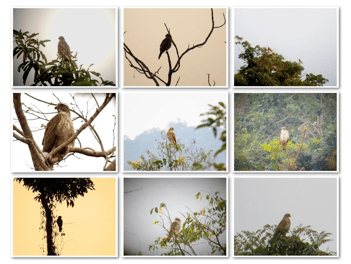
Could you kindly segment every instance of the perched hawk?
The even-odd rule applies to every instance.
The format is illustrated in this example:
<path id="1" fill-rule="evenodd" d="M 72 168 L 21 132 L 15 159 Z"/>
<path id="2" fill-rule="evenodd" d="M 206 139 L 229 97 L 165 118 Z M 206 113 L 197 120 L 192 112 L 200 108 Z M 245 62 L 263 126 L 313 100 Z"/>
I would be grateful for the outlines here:
<path id="1" fill-rule="evenodd" d="M 170 48 L 172 44 L 172 38 L 170 34 L 167 34 L 165 37 L 165 38 L 160 45 L 160 53 L 158 59 L 160 59 L 160 58 L 163 53 L 164 52 Z"/>
<path id="2" fill-rule="evenodd" d="M 59 232 L 62 232 L 62 227 L 63 223 L 62 218 L 60 215 L 57 220 L 57 223 L 59 228 Z"/>
<path id="3" fill-rule="evenodd" d="M 173 127 L 170 127 L 167 133 L 167 136 L 170 142 L 169 145 L 175 145 L 176 143 L 176 137 L 174 131 L 173 133 L 174 129 Z"/>
<path id="4" fill-rule="evenodd" d="M 303 64 L 301 60 L 299 59 L 298 59 L 300 64 Z"/>
<path id="5" fill-rule="evenodd" d="M 58 47 L 58 53 L 60 58 L 64 61 L 70 61 L 71 55 L 70 48 L 66 41 L 65 41 L 64 37 L 60 36 L 59 38 Z"/>
<path id="6" fill-rule="evenodd" d="M 288 142 L 289 138 L 289 134 L 288 130 L 284 127 L 281 128 L 280 140 L 283 145 L 283 149 L 285 150 L 286 149 L 286 145 Z"/>
<path id="7" fill-rule="evenodd" d="M 288 218 L 292 216 L 288 213 L 286 213 L 283 218 L 280 222 L 276 228 L 276 233 L 280 231 L 282 231 L 285 229 L 288 229 L 284 231 L 288 231 L 290 228 L 291 224 L 291 220 Z"/>
<path id="8" fill-rule="evenodd" d="M 167 240 L 169 242 L 172 236 L 175 236 L 176 237 L 179 232 L 181 228 L 181 219 L 177 217 L 176 217 L 174 221 L 172 223 L 170 228 L 169 233 Z"/>
<path id="9" fill-rule="evenodd" d="M 75 133 L 74 129 L 74 125 L 70 114 L 70 110 L 67 104 L 63 103 L 58 103 L 55 108 L 58 112 L 57 115 L 52 118 L 47 124 L 45 131 L 44 137 L 42 142 L 43 148 L 43 152 L 49 153 L 57 147 L 66 141 Z M 65 147 L 54 156 L 52 158 L 58 157 L 60 161 L 69 153 L 70 148 L 74 146 L 74 141 L 73 141 Z M 54 166 L 51 164 L 51 168 Z"/>

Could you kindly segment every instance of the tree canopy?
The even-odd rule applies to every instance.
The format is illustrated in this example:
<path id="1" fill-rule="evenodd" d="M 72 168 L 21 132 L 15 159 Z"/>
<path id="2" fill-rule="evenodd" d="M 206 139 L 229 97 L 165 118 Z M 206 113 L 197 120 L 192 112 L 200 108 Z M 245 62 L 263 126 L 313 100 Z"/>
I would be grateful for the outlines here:
<path id="1" fill-rule="evenodd" d="M 281 233 L 276 231 L 276 225 L 271 225 L 267 224 L 263 228 L 256 231 L 241 231 L 234 236 L 234 255 L 238 256 L 239 255 L 273 255 L 277 256 L 296 255 L 313 255 L 317 256 L 328 255 L 335 255 L 335 252 L 327 251 L 322 251 L 319 246 L 332 240 L 327 238 L 332 234 L 324 231 L 319 233 L 311 228 L 311 226 L 305 226 L 301 225 L 290 231 L 290 236 L 285 234 L 288 232 Z M 309 238 L 310 242 L 305 241 L 305 238 Z"/>
<path id="2" fill-rule="evenodd" d="M 257 44 L 254 48 L 248 41 L 244 41 L 242 37 L 236 36 L 236 40 L 235 44 L 238 45 L 241 51 L 238 58 L 244 60 L 244 64 L 234 76 L 234 85 L 237 86 L 322 86 L 329 81 L 320 74 L 316 75 L 312 73 L 306 74 L 304 81 L 303 79 L 302 72 L 304 68 L 301 61 L 295 62 L 285 60 L 283 55 L 276 53 L 269 47 L 262 47 Z"/>
<path id="3" fill-rule="evenodd" d="M 183 215 L 185 220 L 177 236 L 172 235 L 170 239 L 166 239 L 169 235 L 169 228 L 165 221 L 169 223 L 171 227 L 172 220 L 167 207 L 165 203 L 160 203 L 160 206 L 151 209 L 150 214 L 157 213 L 162 221 L 156 220 L 151 224 L 156 225 L 164 230 L 166 237 L 158 237 L 155 241 L 155 243 L 149 246 L 149 251 L 158 256 L 158 250 L 163 248 L 167 252 L 160 255 L 172 256 L 179 255 L 185 256 L 208 255 L 226 255 L 226 200 L 220 197 L 220 193 L 217 191 L 214 193 L 208 193 L 205 197 L 209 204 L 209 208 L 204 208 L 197 212 L 192 212 L 188 207 L 188 211 Z M 195 246 L 202 242 L 207 243 L 208 247 L 208 253 L 204 253 L 204 249 L 198 252 Z M 196 199 L 202 200 L 203 196 L 201 192 L 198 192 L 195 196 Z"/>
<path id="4" fill-rule="evenodd" d="M 86 69 L 77 65 L 77 53 L 71 56 L 71 61 L 58 59 L 48 62 L 44 52 L 41 49 L 45 48 L 45 43 L 52 41 L 47 39 L 43 40 L 35 39 L 40 33 L 29 33 L 28 31 L 22 32 L 22 30 L 13 30 L 15 45 L 13 52 L 13 57 L 18 59 L 22 54 L 23 58 L 22 62 L 18 67 L 18 72 L 23 71 L 22 81 L 23 79 L 23 85 L 26 85 L 28 77 L 31 71 L 34 71 L 34 81 L 29 85 L 34 86 L 116 86 L 113 82 L 103 79 L 100 73 L 90 70 L 91 65 Z M 99 78 L 100 82 L 92 77 L 95 77 Z"/>
<path id="5" fill-rule="evenodd" d="M 267 93 L 235 93 L 234 98 L 234 147 L 235 171 L 253 170 L 258 171 L 305 171 L 337 171 L 337 93 L 322 94 L 312 93 L 277 93 L 273 94 Z M 281 127 L 285 127 L 289 132 L 290 137 L 285 151 L 279 139 Z"/>

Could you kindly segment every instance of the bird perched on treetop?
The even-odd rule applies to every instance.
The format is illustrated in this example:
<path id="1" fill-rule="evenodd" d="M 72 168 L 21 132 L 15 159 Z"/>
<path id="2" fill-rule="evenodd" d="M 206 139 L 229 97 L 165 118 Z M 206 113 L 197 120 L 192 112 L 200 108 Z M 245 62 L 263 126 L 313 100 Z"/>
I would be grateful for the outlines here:
<path id="1" fill-rule="evenodd" d="M 288 218 L 292 216 L 288 213 L 286 213 L 283 218 L 280 222 L 276 228 L 276 233 L 282 231 L 283 231 L 287 232 L 290 228 L 291 224 L 291 220 Z M 285 229 L 287 230 L 284 230 Z"/>
<path id="2" fill-rule="evenodd" d="M 58 46 L 58 53 L 60 57 L 63 61 L 70 61 L 71 55 L 70 48 L 66 41 L 65 41 L 64 37 L 61 36 L 57 39 L 59 39 Z"/>
<path id="3" fill-rule="evenodd" d="M 160 47 L 160 53 L 158 59 L 160 59 L 161 55 L 171 47 L 172 43 L 172 38 L 170 34 L 168 34 L 164 37 L 166 38 L 161 42 Z"/>
<path id="4" fill-rule="evenodd" d="M 61 216 L 59 216 L 57 220 L 57 223 L 59 228 L 59 232 L 62 232 L 62 229 L 63 221 Z"/>
<path id="5" fill-rule="evenodd" d="M 178 144 L 176 142 L 176 137 L 174 132 L 174 128 L 172 127 L 170 127 L 167 133 L 167 136 L 170 142 L 169 145 L 174 145 Z"/>
<path id="6" fill-rule="evenodd" d="M 299 63 L 303 64 L 301 60 L 299 58 Z"/>

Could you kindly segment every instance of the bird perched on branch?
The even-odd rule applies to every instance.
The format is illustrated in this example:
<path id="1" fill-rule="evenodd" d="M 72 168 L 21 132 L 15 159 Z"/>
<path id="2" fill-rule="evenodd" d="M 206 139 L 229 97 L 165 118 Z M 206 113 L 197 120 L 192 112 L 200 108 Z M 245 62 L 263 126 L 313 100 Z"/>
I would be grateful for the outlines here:
<path id="1" fill-rule="evenodd" d="M 176 217 L 174 221 L 172 223 L 170 228 L 169 233 L 167 240 L 169 242 L 172 236 L 175 236 L 176 237 L 179 232 L 181 228 L 181 219 L 177 217 Z"/>
<path id="2" fill-rule="evenodd" d="M 160 47 L 160 53 L 158 59 L 160 59 L 161 55 L 171 47 L 172 43 L 172 38 L 170 34 L 168 34 L 164 37 L 166 38 L 161 42 Z"/>
<path id="3" fill-rule="evenodd" d="M 282 127 L 281 129 L 280 140 L 282 145 L 283 143 L 283 148 L 285 151 L 289 138 L 289 134 L 288 130 L 284 127 Z"/>
<path id="4" fill-rule="evenodd" d="M 71 118 L 70 109 L 67 104 L 63 103 L 58 103 L 55 108 L 58 112 L 46 125 L 45 131 L 42 143 L 43 147 L 43 152 L 49 153 L 69 139 L 75 132 L 74 130 L 74 126 L 73 122 Z M 70 143 L 51 158 L 57 157 L 61 160 L 69 153 L 70 148 L 74 146 L 74 141 Z M 54 166 L 51 164 L 51 168 Z"/>
<path id="5" fill-rule="evenodd" d="M 291 223 L 291 221 L 289 217 L 290 217 L 292 216 L 288 213 L 286 213 L 283 218 L 280 222 L 276 228 L 276 232 L 274 233 L 282 232 L 286 232 L 290 229 Z"/>
<path id="6" fill-rule="evenodd" d="M 300 64 L 303 64 L 301 60 L 299 59 L 298 59 Z"/>
<path id="7" fill-rule="evenodd" d="M 70 48 L 66 41 L 65 41 L 64 37 L 61 36 L 57 39 L 59 39 L 58 46 L 58 53 L 60 58 L 64 61 L 71 61 L 71 53 Z"/>
<path id="8" fill-rule="evenodd" d="M 167 133 L 167 136 L 170 142 L 169 145 L 176 145 L 176 137 L 174 132 L 174 128 L 172 127 L 170 127 Z"/>
<path id="9" fill-rule="evenodd" d="M 62 232 L 62 229 L 63 221 L 61 216 L 59 216 L 57 220 L 57 223 L 59 228 L 59 232 Z"/>

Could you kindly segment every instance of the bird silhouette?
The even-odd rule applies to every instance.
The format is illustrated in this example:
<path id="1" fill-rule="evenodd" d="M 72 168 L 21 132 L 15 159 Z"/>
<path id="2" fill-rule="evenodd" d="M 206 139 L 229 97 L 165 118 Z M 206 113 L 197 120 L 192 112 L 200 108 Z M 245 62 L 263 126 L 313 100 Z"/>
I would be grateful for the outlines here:
<path id="1" fill-rule="evenodd" d="M 59 216 L 57 220 L 57 223 L 59 228 L 59 232 L 62 232 L 62 229 L 63 221 L 61 216 Z"/>
<path id="2" fill-rule="evenodd" d="M 301 60 L 299 58 L 299 63 L 303 64 Z"/>
<path id="3" fill-rule="evenodd" d="M 171 47 L 172 43 L 172 38 L 170 34 L 168 34 L 164 37 L 166 38 L 161 42 L 160 47 L 160 53 L 158 59 L 160 59 L 161 55 L 167 50 Z"/>

